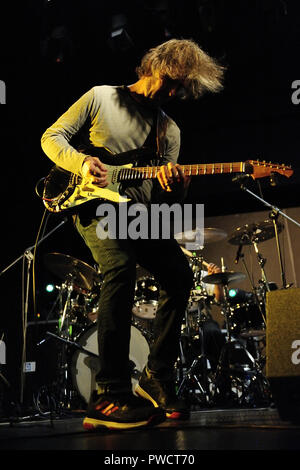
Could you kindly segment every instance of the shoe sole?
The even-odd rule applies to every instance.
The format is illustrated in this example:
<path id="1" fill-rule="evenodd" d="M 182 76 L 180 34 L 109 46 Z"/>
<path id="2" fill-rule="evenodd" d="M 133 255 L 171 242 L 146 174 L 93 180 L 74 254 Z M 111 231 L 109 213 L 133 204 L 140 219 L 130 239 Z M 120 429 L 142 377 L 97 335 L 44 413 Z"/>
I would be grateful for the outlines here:
<path id="1" fill-rule="evenodd" d="M 149 426 L 161 423 L 165 420 L 165 416 L 156 414 L 152 416 L 147 420 L 135 422 L 124 422 L 106 421 L 88 417 L 84 418 L 83 423 L 83 429 L 90 431 L 95 430 L 99 428 L 105 428 L 113 430 L 130 429 Z"/>
<path id="2" fill-rule="evenodd" d="M 140 385 L 136 385 L 135 391 L 139 396 L 152 402 L 153 406 L 157 408 L 159 407 L 159 405 Z M 187 412 L 174 411 L 169 413 L 165 410 L 166 417 L 170 419 L 188 419 L 190 414 Z"/>

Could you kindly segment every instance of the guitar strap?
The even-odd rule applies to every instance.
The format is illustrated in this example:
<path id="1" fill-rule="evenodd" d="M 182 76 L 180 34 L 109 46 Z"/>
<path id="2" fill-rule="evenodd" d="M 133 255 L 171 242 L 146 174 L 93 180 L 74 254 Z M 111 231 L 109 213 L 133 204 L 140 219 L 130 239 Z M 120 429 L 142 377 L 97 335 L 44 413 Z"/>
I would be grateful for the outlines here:
<path id="1" fill-rule="evenodd" d="M 160 107 L 153 115 L 153 124 L 149 133 L 142 147 L 151 149 L 156 156 L 157 160 L 156 164 L 158 164 L 159 160 L 163 158 L 166 148 L 166 134 L 168 122 L 168 117 Z M 124 91 L 129 95 L 131 94 L 127 86 L 124 85 L 119 88 Z"/>
<path id="2" fill-rule="evenodd" d="M 168 122 L 168 118 L 167 116 L 162 109 L 159 109 L 157 117 L 156 140 L 157 155 L 159 159 L 163 158 L 166 148 L 166 134 Z"/>
<path id="3" fill-rule="evenodd" d="M 160 108 L 154 117 L 153 124 L 149 134 L 148 135 L 145 142 L 144 141 L 143 147 L 149 147 L 153 149 L 153 152 L 156 156 L 158 160 L 162 159 L 165 153 L 166 147 L 166 135 L 168 119 L 166 114 Z"/>

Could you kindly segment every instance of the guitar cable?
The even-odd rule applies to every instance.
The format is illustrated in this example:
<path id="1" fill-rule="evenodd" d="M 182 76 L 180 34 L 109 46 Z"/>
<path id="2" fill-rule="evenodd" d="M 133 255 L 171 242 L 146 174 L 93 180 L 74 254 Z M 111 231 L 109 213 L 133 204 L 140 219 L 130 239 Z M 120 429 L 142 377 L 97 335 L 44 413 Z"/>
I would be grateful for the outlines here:
<path id="1" fill-rule="evenodd" d="M 40 195 L 39 190 L 38 188 L 42 181 L 43 182 L 46 178 L 47 177 L 43 177 L 39 180 L 38 181 L 35 186 L 35 192 L 40 199 L 43 199 L 43 194 L 41 194 Z"/>
<path id="2" fill-rule="evenodd" d="M 50 217 L 51 213 L 48 212 L 46 208 L 44 210 L 39 228 L 34 246 L 33 259 L 33 265 L 32 274 L 33 278 L 32 282 L 33 296 L 33 306 L 34 318 L 35 318 L 37 314 L 36 295 L 36 276 L 35 272 L 36 256 L 38 242 L 40 238 L 44 235 L 48 221 L 49 217 Z M 43 228 L 43 232 L 41 234 L 41 232 Z M 46 218 L 46 214 L 48 214 L 47 216 Z M 45 220 L 45 225 L 44 223 Z"/>
<path id="3" fill-rule="evenodd" d="M 26 360 L 26 345 L 28 313 L 28 294 L 27 287 L 29 287 L 29 278 L 28 281 L 28 286 L 25 286 L 25 265 L 26 257 L 29 256 L 29 252 L 25 252 L 23 257 L 22 268 L 22 320 L 23 342 L 22 352 L 21 369 L 21 403 L 23 404 L 24 393 L 25 379 L 25 372 L 24 368 Z M 40 239 L 40 234 L 43 227 L 47 209 L 45 209 L 43 213 L 41 221 L 34 246 L 34 250 L 32 258 L 32 274 L 33 302 L 33 306 L 34 318 L 36 318 L 36 291 L 35 268 L 36 253 L 39 237 Z M 46 219 L 46 223 L 43 230 L 45 230 L 48 219 Z M 29 272 L 26 274 L 29 276 Z M 27 303 L 27 305 L 24 304 Z"/>

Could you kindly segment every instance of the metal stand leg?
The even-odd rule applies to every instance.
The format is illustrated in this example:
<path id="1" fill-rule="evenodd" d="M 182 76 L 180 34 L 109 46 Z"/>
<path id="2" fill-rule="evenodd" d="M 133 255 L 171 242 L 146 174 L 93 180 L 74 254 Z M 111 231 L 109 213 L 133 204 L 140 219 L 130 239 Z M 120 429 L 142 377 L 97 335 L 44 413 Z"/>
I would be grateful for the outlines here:
<path id="1" fill-rule="evenodd" d="M 205 353 L 203 329 L 203 323 L 199 321 L 198 326 L 199 339 L 201 346 L 200 355 L 196 356 L 184 374 L 184 370 L 187 363 L 182 342 L 180 342 L 181 353 L 180 362 L 180 382 L 178 386 L 177 394 L 178 396 L 193 392 L 193 396 L 199 404 L 209 405 L 210 401 L 210 395 L 208 378 L 207 361 Z M 200 316 L 200 305 L 198 308 L 198 316 Z M 189 335 L 186 337 L 190 340 L 192 336 Z"/>

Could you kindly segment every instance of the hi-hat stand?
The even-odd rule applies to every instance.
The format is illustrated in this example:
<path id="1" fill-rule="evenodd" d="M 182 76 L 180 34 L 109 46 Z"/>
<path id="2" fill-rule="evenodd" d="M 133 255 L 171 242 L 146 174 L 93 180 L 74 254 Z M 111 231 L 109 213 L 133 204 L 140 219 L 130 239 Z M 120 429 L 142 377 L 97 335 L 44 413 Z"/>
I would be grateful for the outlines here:
<path id="1" fill-rule="evenodd" d="M 208 406 L 211 402 L 209 386 L 208 369 L 208 359 L 205 350 L 204 335 L 203 324 L 205 320 L 202 317 L 202 302 L 198 302 L 197 325 L 198 341 L 200 341 L 200 354 L 195 357 L 184 374 L 183 368 L 187 365 L 185 354 L 185 349 L 182 343 L 182 338 L 180 341 L 180 381 L 177 390 L 177 394 L 179 397 L 185 394 L 185 392 L 196 388 L 198 392 L 193 395 L 197 398 L 198 404 L 202 404 Z M 188 333 L 188 339 L 192 338 Z"/>
<path id="2" fill-rule="evenodd" d="M 204 261 L 201 253 L 196 257 L 192 257 L 192 264 L 194 275 L 194 288 L 191 292 L 195 295 L 191 295 L 192 300 L 197 302 L 196 325 L 195 331 L 189 326 L 189 309 L 186 309 L 185 316 L 185 336 L 181 337 L 180 341 L 179 380 L 177 391 L 177 396 L 185 396 L 186 392 L 189 392 L 193 389 L 195 393 L 193 394 L 199 404 L 207 406 L 211 404 L 208 370 L 208 360 L 205 349 L 204 333 L 205 311 L 207 307 L 208 296 L 205 290 L 202 282 L 203 264 L 208 265 Z M 189 364 L 187 357 L 185 345 L 183 343 L 183 339 L 189 341 L 193 341 L 193 333 L 197 338 L 197 342 L 200 343 L 200 354 L 194 355 L 192 362 Z"/>

